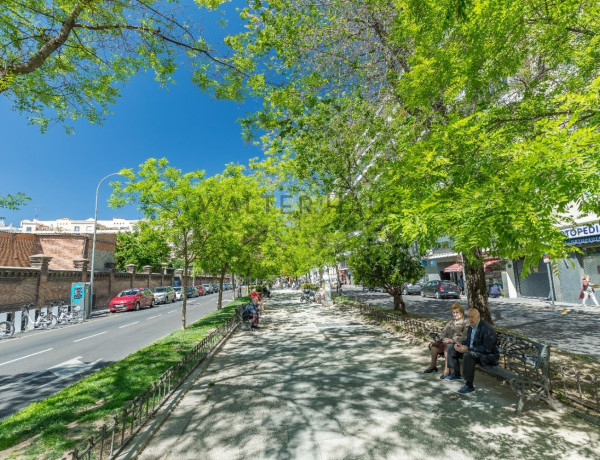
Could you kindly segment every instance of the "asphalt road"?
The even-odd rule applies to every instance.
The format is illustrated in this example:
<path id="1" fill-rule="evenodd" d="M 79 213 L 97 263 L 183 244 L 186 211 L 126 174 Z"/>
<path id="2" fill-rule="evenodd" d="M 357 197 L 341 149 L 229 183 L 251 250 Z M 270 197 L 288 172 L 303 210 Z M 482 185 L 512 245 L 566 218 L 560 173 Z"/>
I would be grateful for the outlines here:
<path id="1" fill-rule="evenodd" d="M 583 308 L 559 306 L 552 307 L 549 303 L 545 303 L 528 299 L 508 299 L 498 298 L 490 300 L 490 309 L 494 323 L 499 326 L 525 335 L 530 338 L 567 351 L 600 359 L 600 308 L 594 307 Z M 446 320 L 450 319 L 449 306 L 457 302 L 467 307 L 466 297 L 462 295 L 461 300 L 422 298 L 418 295 L 409 295 L 403 297 L 405 301 L 407 312 L 416 314 Z M 364 292 L 361 288 L 349 287 L 344 287 L 344 295 L 360 299 L 366 303 L 393 308 L 392 297 L 385 293 L 371 292 Z"/>
<path id="2" fill-rule="evenodd" d="M 176 303 L 159 305 L 154 308 L 104 315 L 79 324 L 62 327 L 54 330 L 17 334 L 14 338 L 0 342 L 0 419 L 5 417 L 34 402 L 45 398 L 105 366 L 121 359 L 180 328 L 182 301 Z M 218 294 L 189 299 L 187 305 L 187 322 L 191 323 L 217 309 Z M 232 299 L 231 291 L 223 294 L 224 302 Z"/>

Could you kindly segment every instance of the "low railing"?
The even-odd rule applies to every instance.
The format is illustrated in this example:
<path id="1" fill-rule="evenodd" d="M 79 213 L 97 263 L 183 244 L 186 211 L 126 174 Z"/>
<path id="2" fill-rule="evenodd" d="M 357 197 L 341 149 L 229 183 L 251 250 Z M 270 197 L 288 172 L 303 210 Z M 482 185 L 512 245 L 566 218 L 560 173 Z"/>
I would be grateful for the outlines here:
<path id="1" fill-rule="evenodd" d="M 560 392 L 559 396 L 563 398 L 567 402 L 574 403 L 596 413 L 600 413 L 600 379 L 596 375 L 584 373 L 577 369 L 567 368 L 562 365 L 558 367 L 558 372 L 551 366 L 552 376 L 551 380 L 553 393 L 557 394 Z"/>
<path id="2" fill-rule="evenodd" d="M 404 316 L 397 315 L 385 312 L 378 308 L 360 303 L 357 307 L 364 314 L 381 321 L 391 322 L 400 329 L 413 335 L 421 338 L 427 335 L 431 330 L 431 325 L 426 322 Z"/>
<path id="3" fill-rule="evenodd" d="M 109 426 L 105 424 L 98 433 L 89 437 L 83 445 L 69 453 L 70 459 L 95 459 L 114 458 L 140 430 L 143 426 L 160 408 L 171 395 L 178 388 L 197 366 L 201 364 L 220 343 L 238 327 L 237 315 L 234 315 L 195 346 L 181 361 L 170 368 L 143 393 L 133 400 L 128 402 L 125 408 L 115 415 Z"/>
<path id="4" fill-rule="evenodd" d="M 583 372 L 573 368 L 568 368 L 561 365 L 557 369 L 550 362 L 550 392 L 556 397 L 560 398 L 566 403 L 577 408 L 581 407 L 600 415 L 600 379 L 595 375 Z M 381 321 L 385 321 L 393 324 L 400 330 L 422 339 L 426 337 L 432 326 L 426 322 L 385 312 L 378 308 L 360 303 L 353 305 L 366 315 Z"/>

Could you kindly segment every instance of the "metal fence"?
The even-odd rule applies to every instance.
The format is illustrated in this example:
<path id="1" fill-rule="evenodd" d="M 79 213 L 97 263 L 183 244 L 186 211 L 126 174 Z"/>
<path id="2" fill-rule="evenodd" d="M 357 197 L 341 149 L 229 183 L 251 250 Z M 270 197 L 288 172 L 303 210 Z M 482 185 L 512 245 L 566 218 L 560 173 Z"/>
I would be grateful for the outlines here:
<path id="1" fill-rule="evenodd" d="M 587 374 L 578 369 L 559 366 L 557 372 L 551 364 L 551 378 L 552 392 L 567 403 L 574 403 L 575 406 L 580 406 L 600 415 L 600 379 L 595 374 Z"/>
<path id="2" fill-rule="evenodd" d="M 239 323 L 237 315 L 233 315 L 228 321 L 218 328 L 196 345 L 183 359 L 168 370 L 159 378 L 142 394 L 127 403 L 126 407 L 114 415 L 112 422 L 108 425 L 103 425 L 100 431 L 86 440 L 84 444 L 69 453 L 70 460 L 114 458 L 140 430 L 143 426 L 160 408 L 164 403 L 192 372 L 196 367 L 202 363 L 221 342 L 237 329 Z"/>
<path id="3" fill-rule="evenodd" d="M 583 372 L 575 367 L 554 366 L 550 362 L 550 390 L 553 395 L 568 404 L 577 408 L 584 408 L 596 414 L 600 414 L 600 380 L 597 375 Z M 399 329 L 419 338 L 425 338 L 431 330 L 431 323 L 388 313 L 370 305 L 360 304 L 355 306 L 364 314 L 379 320 L 391 323 Z"/>

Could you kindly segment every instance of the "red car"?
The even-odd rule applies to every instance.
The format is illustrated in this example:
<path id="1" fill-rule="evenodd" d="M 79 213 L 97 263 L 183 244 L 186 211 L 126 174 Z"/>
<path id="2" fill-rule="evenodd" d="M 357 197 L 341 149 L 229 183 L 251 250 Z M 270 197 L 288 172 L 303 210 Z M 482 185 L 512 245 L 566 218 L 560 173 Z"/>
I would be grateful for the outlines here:
<path id="1" fill-rule="evenodd" d="M 203 285 L 199 285 L 194 287 L 198 288 L 197 289 L 199 297 L 200 296 L 202 296 L 206 294 L 205 289 Z"/>
<path id="2" fill-rule="evenodd" d="M 150 289 L 144 288 L 137 289 L 130 289 L 122 291 L 114 298 L 110 301 L 109 308 L 111 312 L 114 312 L 130 310 L 137 310 L 148 307 L 152 308 L 155 305 L 154 296 Z"/>

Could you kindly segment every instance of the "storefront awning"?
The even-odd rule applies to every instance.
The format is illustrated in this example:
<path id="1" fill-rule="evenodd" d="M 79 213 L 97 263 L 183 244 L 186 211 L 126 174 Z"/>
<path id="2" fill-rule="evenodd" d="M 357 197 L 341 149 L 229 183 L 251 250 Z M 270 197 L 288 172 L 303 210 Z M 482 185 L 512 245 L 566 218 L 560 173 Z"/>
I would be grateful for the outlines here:
<path id="1" fill-rule="evenodd" d="M 462 272 L 462 267 L 460 263 L 456 263 L 447 267 L 443 270 L 445 273 Z"/>
<path id="2" fill-rule="evenodd" d="M 491 258 L 484 261 L 484 270 L 489 271 L 500 270 L 502 267 L 501 259 L 497 258 Z"/>

